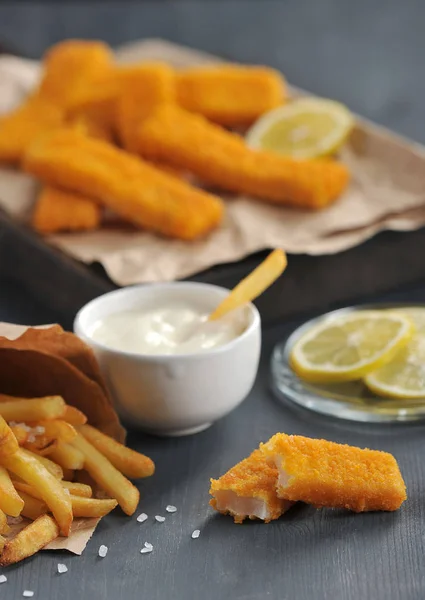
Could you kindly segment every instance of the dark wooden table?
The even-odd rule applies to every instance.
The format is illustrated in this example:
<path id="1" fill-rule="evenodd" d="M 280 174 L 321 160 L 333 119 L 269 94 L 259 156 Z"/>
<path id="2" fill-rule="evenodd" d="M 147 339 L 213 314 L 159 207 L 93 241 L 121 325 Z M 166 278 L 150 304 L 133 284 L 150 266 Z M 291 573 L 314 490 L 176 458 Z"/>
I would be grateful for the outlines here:
<path id="1" fill-rule="evenodd" d="M 151 518 L 142 525 L 117 513 L 103 520 L 82 557 L 59 553 L 44 553 L 5 571 L 9 582 L 0 585 L 0 599 L 9 600 L 20 598 L 24 589 L 35 590 L 34 598 L 96 600 L 262 599 L 339 600 L 423 600 L 425 596 L 424 543 L 425 429 L 423 425 L 379 427 L 337 422 L 278 403 L 269 392 L 269 357 L 274 344 L 288 334 L 298 323 L 282 319 L 265 327 L 261 368 L 254 389 L 240 408 L 208 430 L 193 437 L 165 440 L 130 432 L 129 444 L 153 456 L 158 468 L 154 478 L 141 484 L 141 509 Z M 266 62 L 282 69 L 294 83 L 321 94 L 341 99 L 358 112 L 425 143 L 425 81 L 423 74 L 425 4 L 418 0 L 377 0 L 265 1 L 187 2 L 156 0 L 151 2 L 81 3 L 36 2 L 0 3 L 0 38 L 36 57 L 51 43 L 66 36 L 101 37 L 115 44 L 146 36 L 159 36 L 245 61 Z M 230 519 L 214 515 L 208 506 L 209 477 L 217 476 L 278 430 L 388 450 L 397 456 L 408 487 L 409 499 L 398 513 L 357 515 L 298 506 L 276 523 L 265 525 L 258 523 L 235 526 Z M 28 295 L 27 288 L 0 268 L 0 319 L 23 323 L 60 322 L 69 326 L 74 313 L 63 299 L 54 306 Z M 415 284 L 374 298 L 383 301 L 425 301 L 425 286 Z M 378 270 L 366 274 L 382 291 L 382 270 L 391 271 L 393 263 L 383 259 Z M 11 240 L 9 256 L 4 245 L 0 262 L 15 261 L 16 272 L 25 272 Z M 147 540 L 155 546 L 152 554 L 140 555 L 140 549 Z M 110 551 L 103 561 L 96 556 L 100 544 L 106 544 Z M 334 281 L 348 277 L 335 261 Z M 57 562 L 67 563 L 69 573 L 57 575 Z M 177 505 L 178 512 L 170 516 L 164 511 L 167 504 Z M 368 251 L 353 267 L 362 272 Z M 155 513 L 168 516 L 163 524 L 152 521 Z M 198 527 L 202 531 L 199 540 L 191 540 L 191 532 Z M 345 294 L 344 304 L 350 303 L 351 293 Z M 232 285 L 232 276 L 227 276 L 226 283 Z M 419 236 L 417 254 L 422 252 Z"/>

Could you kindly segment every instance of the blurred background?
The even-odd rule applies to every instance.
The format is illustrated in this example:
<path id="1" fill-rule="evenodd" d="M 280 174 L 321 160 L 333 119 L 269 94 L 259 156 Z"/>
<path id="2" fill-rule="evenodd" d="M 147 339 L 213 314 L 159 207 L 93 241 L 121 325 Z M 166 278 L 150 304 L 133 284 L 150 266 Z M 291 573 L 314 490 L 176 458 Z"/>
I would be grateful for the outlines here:
<path id="1" fill-rule="evenodd" d="M 146 37 L 161 37 L 243 62 L 265 63 L 280 69 L 291 82 L 314 93 L 341 100 L 362 115 L 419 141 L 425 142 L 425 79 L 423 73 L 425 2 L 421 0 L 255 0 L 229 0 L 71 1 L 52 0 L 47 2 L 29 1 L 0 2 L 0 45 L 37 59 L 49 45 L 67 37 L 100 38 L 115 46 Z"/>

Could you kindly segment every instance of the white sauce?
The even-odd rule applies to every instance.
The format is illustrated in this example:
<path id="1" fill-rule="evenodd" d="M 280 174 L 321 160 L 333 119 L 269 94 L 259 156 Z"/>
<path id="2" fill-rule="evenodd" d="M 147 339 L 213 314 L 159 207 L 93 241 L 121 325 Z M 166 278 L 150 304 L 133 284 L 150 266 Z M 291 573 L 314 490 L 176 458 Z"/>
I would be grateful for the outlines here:
<path id="1" fill-rule="evenodd" d="M 148 310 L 142 309 L 122 312 L 109 315 L 96 322 L 90 336 L 96 341 L 114 349 L 138 354 L 157 355 L 184 354 L 200 352 L 224 345 L 242 334 L 246 327 L 246 313 L 242 311 L 236 311 L 214 322 L 207 322 L 207 315 L 189 306 L 169 306 Z"/>

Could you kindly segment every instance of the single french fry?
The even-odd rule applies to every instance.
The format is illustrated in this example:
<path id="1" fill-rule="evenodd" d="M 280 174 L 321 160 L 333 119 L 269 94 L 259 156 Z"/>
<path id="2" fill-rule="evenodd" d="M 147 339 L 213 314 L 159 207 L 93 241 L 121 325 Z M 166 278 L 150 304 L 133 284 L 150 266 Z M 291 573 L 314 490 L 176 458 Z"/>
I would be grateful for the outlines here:
<path id="1" fill-rule="evenodd" d="M 24 507 L 21 514 L 25 517 L 34 521 L 39 517 L 49 512 L 49 509 L 46 503 L 40 499 L 21 490 L 20 490 L 19 494 L 24 503 Z"/>
<path id="2" fill-rule="evenodd" d="M 7 518 L 5 513 L 0 509 L 0 534 L 4 533 L 4 529 L 7 528 Z"/>
<path id="3" fill-rule="evenodd" d="M 128 448 L 90 425 L 84 425 L 78 429 L 84 437 L 100 452 L 120 471 L 126 476 L 130 478 L 143 478 L 153 475 L 155 468 L 153 461 L 148 457 Z"/>
<path id="4" fill-rule="evenodd" d="M 10 427 L 16 438 L 19 445 L 22 446 L 27 440 L 29 436 L 29 431 L 21 425 L 16 425 L 10 426 Z"/>
<path id="5" fill-rule="evenodd" d="M 84 425 L 87 421 L 86 415 L 76 408 L 70 405 L 66 405 L 65 412 L 62 419 L 75 427 L 77 426 Z"/>
<path id="6" fill-rule="evenodd" d="M 0 413 L 0 458 L 5 455 L 10 455 L 17 451 L 19 445 L 17 440 L 9 426 L 5 420 Z"/>
<path id="7" fill-rule="evenodd" d="M 263 293 L 283 272 L 287 265 L 287 261 L 285 253 L 281 249 L 276 249 L 258 266 L 232 290 L 229 294 L 209 316 L 209 320 L 215 320 L 221 317 L 227 313 L 253 300 Z"/>
<path id="8" fill-rule="evenodd" d="M 46 457 L 37 454 L 25 449 L 22 449 L 23 452 L 30 456 L 37 459 L 56 479 L 61 480 L 63 477 L 63 471 L 60 465 L 57 464 L 51 460 Z"/>
<path id="9" fill-rule="evenodd" d="M 65 403 L 62 397 L 58 396 L 51 396 L 51 397 L 28 399 L 16 399 L 5 401 L 0 401 L 0 415 L 7 421 L 37 421 L 45 419 L 48 420 L 61 418 L 65 410 Z"/>
<path id="10" fill-rule="evenodd" d="M 114 499 L 95 499 L 71 495 L 72 508 L 74 517 L 95 517 L 99 518 L 104 516 L 113 510 L 117 506 L 118 502 Z"/>
<path id="11" fill-rule="evenodd" d="M 54 186 L 46 186 L 41 189 L 37 200 L 32 217 L 32 225 L 36 231 L 42 234 L 47 234 L 65 231 L 86 231 L 93 230 L 99 227 L 101 220 L 102 209 L 97 203 L 84 195 L 60 189 Z"/>
<path id="12" fill-rule="evenodd" d="M 92 498 L 92 489 L 89 485 L 81 483 L 69 481 L 62 481 L 61 483 L 64 488 L 67 489 L 72 496 L 78 496 L 88 498 Z"/>
<path id="13" fill-rule="evenodd" d="M 23 507 L 23 503 L 16 490 L 12 482 L 9 474 L 4 467 L 0 466 L 0 510 L 13 517 L 16 517 L 20 515 Z"/>
<path id="14" fill-rule="evenodd" d="M 84 456 L 82 452 L 70 444 L 66 443 L 60 442 L 51 454 L 51 459 L 61 466 L 63 468 L 75 470 L 83 469 L 84 465 Z"/>
<path id="15" fill-rule="evenodd" d="M 32 555 L 52 541 L 59 535 L 59 529 L 58 525 L 53 518 L 48 515 L 43 515 L 30 524 L 21 531 L 12 539 L 6 543 L 0 558 L 0 566 L 7 566 L 18 562 Z"/>
<path id="16" fill-rule="evenodd" d="M 0 556 L 3 551 L 6 543 L 6 541 L 4 537 L 0 535 Z"/>
<path id="17" fill-rule="evenodd" d="M 117 500 L 122 509 L 126 514 L 131 515 L 136 511 L 140 496 L 138 489 L 115 468 L 108 459 L 80 434 L 71 443 L 76 447 L 84 454 L 85 458 L 84 467 L 98 484 L 103 489 L 113 498 Z"/>
<path id="18" fill-rule="evenodd" d="M 26 482 L 36 488 L 54 515 L 59 525 L 62 535 L 68 536 L 70 532 L 73 517 L 72 512 L 72 507 L 69 496 L 64 490 L 59 481 L 51 474 L 41 462 L 47 460 L 42 457 L 35 457 L 23 449 L 19 449 L 16 453 L 8 457 L 3 458 L 2 460 L 5 467 L 20 477 Z"/>

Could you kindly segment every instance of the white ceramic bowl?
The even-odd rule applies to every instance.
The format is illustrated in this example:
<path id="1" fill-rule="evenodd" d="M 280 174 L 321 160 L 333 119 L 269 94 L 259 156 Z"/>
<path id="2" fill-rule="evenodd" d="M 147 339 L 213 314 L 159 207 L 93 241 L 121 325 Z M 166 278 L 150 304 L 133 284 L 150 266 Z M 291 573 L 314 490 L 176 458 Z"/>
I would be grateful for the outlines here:
<path id="1" fill-rule="evenodd" d="M 241 335 L 225 345 L 197 353 L 174 355 L 142 355 L 109 348 L 93 339 L 90 334 L 96 322 L 107 315 L 128 310 L 153 309 L 158 301 L 189 301 L 209 313 L 230 291 L 213 285 L 188 282 L 177 282 L 129 287 L 108 293 L 90 302 L 79 311 L 74 322 L 74 332 L 94 350 L 113 397 L 118 413 L 125 422 L 142 428 L 146 431 L 162 435 L 186 435 L 201 431 L 231 411 L 242 402 L 252 388 L 257 372 L 261 346 L 261 331 L 260 316 L 254 305 L 250 304 L 243 308 L 246 321 L 246 329 Z"/>

